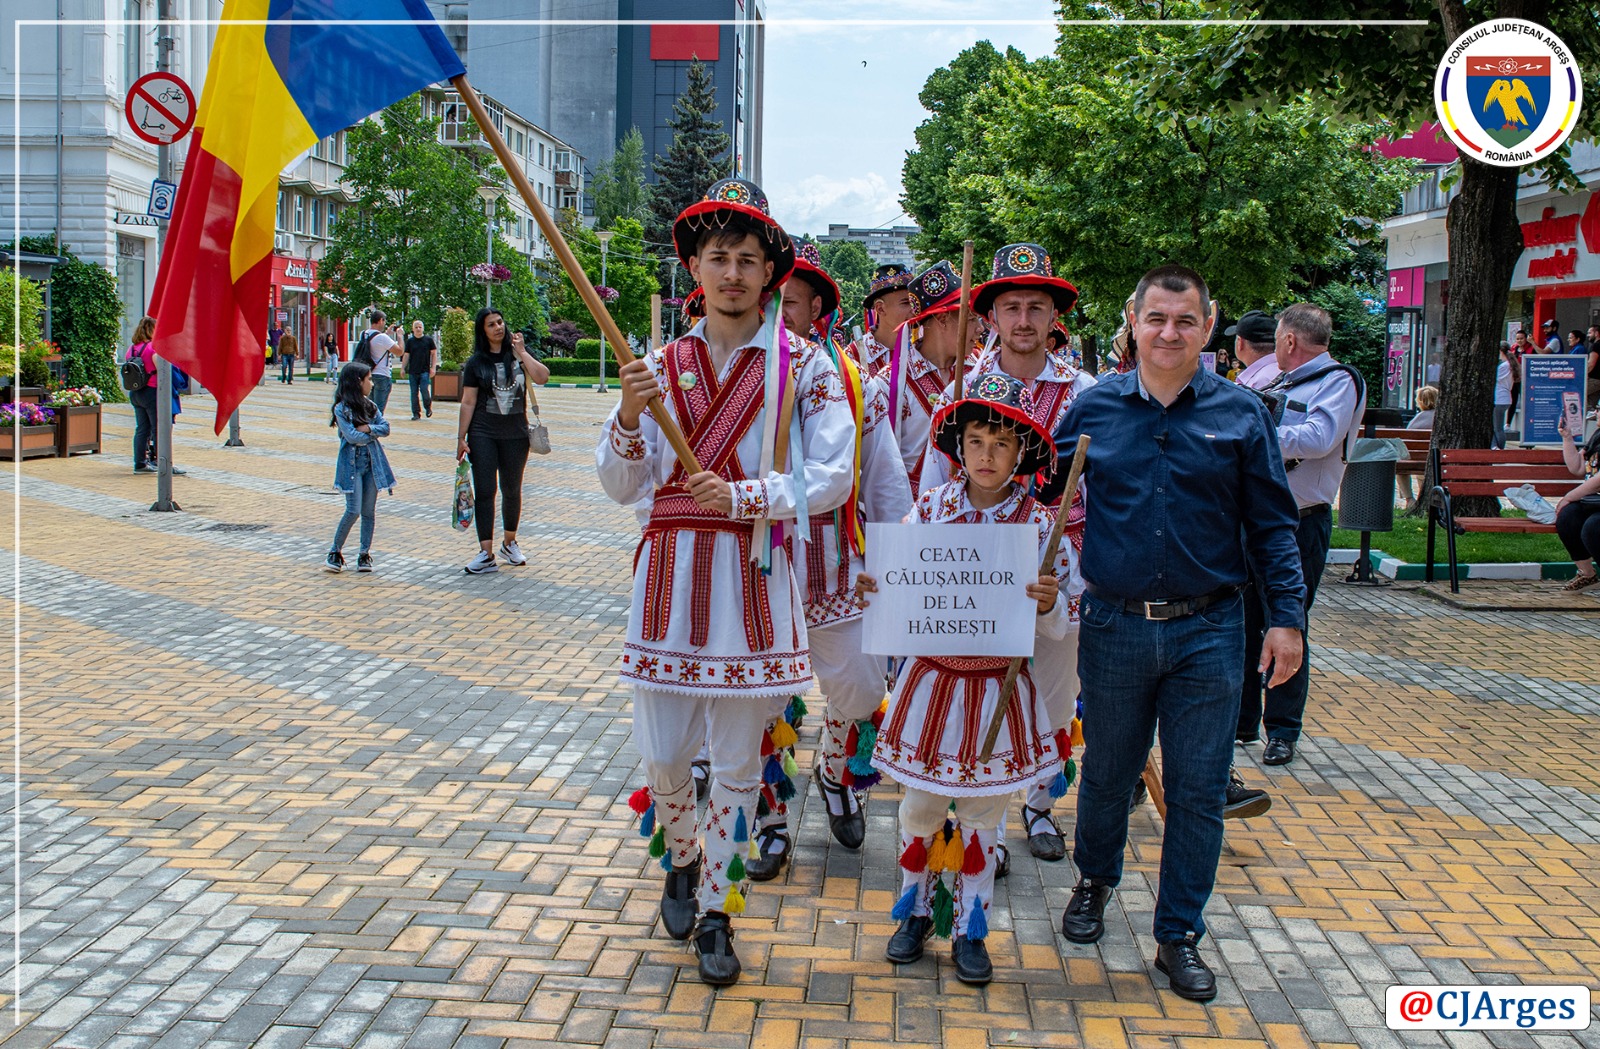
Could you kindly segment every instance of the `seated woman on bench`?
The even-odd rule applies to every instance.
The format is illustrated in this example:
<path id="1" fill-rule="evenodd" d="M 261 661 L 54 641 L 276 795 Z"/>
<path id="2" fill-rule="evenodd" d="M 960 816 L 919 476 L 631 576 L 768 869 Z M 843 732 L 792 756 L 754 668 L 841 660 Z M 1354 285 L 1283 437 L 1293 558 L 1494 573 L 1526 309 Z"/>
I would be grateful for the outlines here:
<path id="1" fill-rule="evenodd" d="M 1600 555 L 1600 429 L 1581 448 L 1582 434 L 1571 434 L 1567 416 L 1564 412 L 1557 427 L 1563 436 L 1562 451 L 1566 466 L 1576 476 L 1587 476 L 1586 480 L 1562 497 L 1557 505 L 1556 518 L 1557 532 L 1576 566 L 1577 574 L 1561 589 L 1576 592 L 1595 585 L 1600 579 L 1596 573 L 1595 558 Z"/>

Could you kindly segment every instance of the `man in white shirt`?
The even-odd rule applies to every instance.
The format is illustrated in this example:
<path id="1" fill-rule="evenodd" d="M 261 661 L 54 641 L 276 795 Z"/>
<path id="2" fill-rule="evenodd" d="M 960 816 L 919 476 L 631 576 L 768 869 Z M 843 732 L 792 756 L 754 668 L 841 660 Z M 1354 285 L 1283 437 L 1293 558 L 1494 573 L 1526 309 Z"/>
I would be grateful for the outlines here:
<path id="1" fill-rule="evenodd" d="M 1236 324 L 1226 330 L 1223 335 L 1235 337 L 1234 355 L 1244 366 L 1235 378 L 1237 384 L 1254 389 L 1263 389 L 1280 374 L 1275 355 L 1276 318 L 1262 311 L 1252 310 L 1241 316 Z"/>
<path id="2" fill-rule="evenodd" d="M 1332 325 L 1329 313 L 1313 304 L 1299 302 L 1278 314 L 1274 352 L 1281 374 L 1265 390 L 1282 398 L 1282 411 L 1274 413 L 1289 485 L 1299 508 L 1300 519 L 1296 533 L 1306 588 L 1307 619 L 1326 563 L 1332 528 L 1331 504 L 1337 496 L 1344 472 L 1347 442 L 1358 426 L 1365 403 L 1365 386 L 1357 372 L 1333 359 L 1328 349 Z M 1309 647 L 1302 632 L 1302 645 L 1306 646 L 1299 670 L 1285 683 L 1267 689 L 1262 720 L 1268 736 L 1262 759 L 1265 765 L 1281 765 L 1293 760 L 1307 700 Z M 1247 712 L 1241 711 L 1240 734 L 1247 730 Z"/>
<path id="3" fill-rule="evenodd" d="M 397 343 L 385 331 L 385 314 L 379 310 L 373 310 L 369 315 L 370 328 L 362 336 L 353 358 L 369 364 L 372 369 L 373 387 L 371 398 L 381 411 L 385 412 L 392 387 L 392 352 Z"/>

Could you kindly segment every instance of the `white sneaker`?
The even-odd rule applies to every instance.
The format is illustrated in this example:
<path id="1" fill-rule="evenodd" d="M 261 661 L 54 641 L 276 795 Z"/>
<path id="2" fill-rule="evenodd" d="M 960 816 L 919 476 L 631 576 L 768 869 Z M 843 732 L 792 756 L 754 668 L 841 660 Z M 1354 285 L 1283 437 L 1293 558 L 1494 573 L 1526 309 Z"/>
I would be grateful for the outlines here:
<path id="1" fill-rule="evenodd" d="M 478 554 L 463 570 L 469 574 L 481 574 L 498 572 L 498 565 L 493 554 L 487 551 L 480 550 Z"/>
<path id="2" fill-rule="evenodd" d="M 515 540 L 507 542 L 503 541 L 499 549 L 500 556 L 511 566 L 524 566 L 527 562 Z"/>

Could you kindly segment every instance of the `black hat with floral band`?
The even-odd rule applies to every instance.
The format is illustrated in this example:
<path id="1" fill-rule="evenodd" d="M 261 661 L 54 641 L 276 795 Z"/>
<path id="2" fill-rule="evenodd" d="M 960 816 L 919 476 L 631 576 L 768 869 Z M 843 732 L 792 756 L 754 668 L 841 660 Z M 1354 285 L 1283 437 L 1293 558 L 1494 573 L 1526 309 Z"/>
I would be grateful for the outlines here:
<path id="1" fill-rule="evenodd" d="M 1022 406 L 1021 400 L 1025 387 L 1020 381 L 999 373 L 986 373 L 970 384 L 968 396 L 946 405 L 937 411 L 932 420 L 932 437 L 934 445 L 956 464 L 960 466 L 960 448 L 965 424 L 974 420 L 996 424 L 1011 430 L 1018 436 L 1022 451 L 1014 476 L 1024 477 L 1052 469 L 1056 459 L 1054 445 L 1050 437 Z"/>
<path id="2" fill-rule="evenodd" d="M 941 313 L 958 311 L 960 307 L 960 279 L 949 262 L 941 260 L 917 275 L 908 285 L 908 289 L 917 301 L 918 312 L 907 323 L 916 324 Z"/>
<path id="3" fill-rule="evenodd" d="M 803 279 L 823 301 L 820 316 L 825 317 L 838 310 L 841 300 L 841 293 L 836 283 L 823 269 L 818 249 L 812 243 L 802 243 L 796 246 L 794 269 L 790 279 Z"/>
<path id="4" fill-rule="evenodd" d="M 791 238 L 770 215 L 767 198 L 756 184 L 744 179 L 730 178 L 721 180 L 712 185 L 702 200 L 691 205 L 678 215 L 673 227 L 673 240 L 679 258 L 687 268 L 690 258 L 698 254 L 700 242 L 704 233 L 725 227 L 741 218 L 747 220 L 763 245 L 767 257 L 773 264 L 773 274 L 762 289 L 765 293 L 781 285 L 794 268 L 795 253 Z"/>
<path id="5" fill-rule="evenodd" d="M 1052 297 L 1057 314 L 1069 313 L 1078 300 L 1078 291 L 1071 283 L 1054 275 L 1050 257 L 1042 246 L 1028 242 L 1003 246 L 994 256 L 991 279 L 977 286 L 972 293 L 973 311 L 981 315 L 989 313 L 997 296 L 1007 291 L 1034 289 L 1045 291 Z"/>

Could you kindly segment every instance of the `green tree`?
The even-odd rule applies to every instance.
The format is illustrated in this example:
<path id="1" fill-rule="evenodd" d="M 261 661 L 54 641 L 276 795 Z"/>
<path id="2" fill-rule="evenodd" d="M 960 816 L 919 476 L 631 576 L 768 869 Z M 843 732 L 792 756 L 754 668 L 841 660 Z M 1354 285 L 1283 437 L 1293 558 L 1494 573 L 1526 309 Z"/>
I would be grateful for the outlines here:
<path id="1" fill-rule="evenodd" d="M 650 297 L 658 291 L 656 275 L 659 259 L 645 250 L 643 225 L 636 220 L 620 219 L 613 228 L 614 236 L 608 246 L 605 263 L 605 284 L 618 292 L 618 298 L 610 306 L 610 312 L 624 335 L 632 335 L 642 341 L 650 335 Z M 594 332 L 597 327 L 587 308 L 567 279 L 563 276 L 559 305 L 554 307 L 554 319 L 573 322 L 586 332 Z M 569 244 L 590 280 L 597 288 L 601 286 L 602 252 L 593 232 L 585 231 L 569 239 Z"/>
<path id="2" fill-rule="evenodd" d="M 695 60 L 688 68 L 686 89 L 674 100 L 673 115 L 666 123 L 674 135 L 667 154 L 656 156 L 653 165 L 657 181 L 650 200 L 655 222 L 650 228 L 650 240 L 659 243 L 671 243 L 672 222 L 682 210 L 701 199 L 712 184 L 730 174 L 731 167 L 727 155 L 732 142 L 721 121 L 713 119 L 716 109 L 715 90 L 708 67 Z"/>
<path id="3" fill-rule="evenodd" d="M 601 228 L 611 228 L 618 219 L 627 218 L 646 224 L 652 222 L 651 191 L 645 180 L 645 159 L 642 135 L 637 127 L 632 127 L 623 138 L 611 160 L 601 164 L 593 180 L 592 185 L 596 225 Z"/>
<path id="4" fill-rule="evenodd" d="M 1335 358 L 1356 368 L 1365 377 L 1370 403 L 1379 403 L 1386 367 L 1386 287 L 1376 284 L 1362 285 L 1334 282 L 1323 285 L 1309 296 L 1309 300 L 1328 311 L 1333 323 L 1329 350 Z"/>
<path id="5" fill-rule="evenodd" d="M 378 118 L 362 122 L 348 132 L 348 160 L 344 181 L 356 200 L 341 214 L 327 253 L 319 268 L 319 312 L 330 317 L 348 316 L 370 305 L 379 305 L 398 318 L 419 317 L 431 328 L 440 322 L 445 307 L 470 305 L 482 299 L 482 287 L 467 276 L 468 267 L 485 260 L 486 218 L 477 187 L 487 182 L 504 185 L 504 171 L 494 164 L 475 171 L 470 151 L 454 149 L 438 141 L 438 121 L 424 116 L 418 94 L 389 106 Z M 514 269 L 515 254 L 507 244 L 496 260 Z M 502 198 L 497 205 L 499 218 L 510 219 L 510 205 Z"/>
<path id="6" fill-rule="evenodd" d="M 448 371 L 459 370 L 473 350 L 473 325 L 472 314 L 459 307 L 451 307 L 442 312 L 440 344 L 441 368 Z"/>
<path id="7" fill-rule="evenodd" d="M 924 229 L 919 249 L 924 255 L 959 258 L 962 237 L 975 239 L 980 280 L 994 249 L 1009 241 L 1037 241 L 1051 252 L 1057 273 L 1074 281 L 1093 324 L 1108 334 L 1141 273 L 1162 262 L 1180 262 L 1200 270 L 1228 313 L 1275 306 L 1297 297 L 1307 267 L 1340 267 L 1354 255 L 1353 243 L 1374 235 L 1362 218 L 1388 214 L 1408 178 L 1405 166 L 1361 148 L 1373 132 L 1359 125 L 1329 125 L 1304 99 L 1282 106 L 1275 114 L 1201 115 L 1155 121 L 1140 106 L 1122 64 L 1172 45 L 1172 32 L 1162 27 L 1064 29 L 1055 54 L 1030 63 L 1020 55 L 968 54 L 962 83 L 984 78 L 938 131 L 948 155 L 942 187 L 932 175 L 906 203 Z M 1065 2 L 1062 17 L 1090 17 L 1091 6 Z M 940 89 L 956 96 L 952 70 Z"/>
<path id="8" fill-rule="evenodd" d="M 1553 29 L 1579 58 L 1587 98 L 1600 94 L 1600 21 L 1591 0 L 1412 0 L 1382 5 L 1366 0 L 1332 0 L 1317 5 L 1314 17 L 1329 23 L 1309 22 L 1305 5 L 1283 0 L 1210 0 L 1205 7 L 1208 18 L 1250 20 L 1248 24 L 1196 31 L 1182 47 L 1130 63 L 1129 76 L 1140 79 L 1143 98 L 1154 106 L 1192 112 L 1217 107 L 1270 110 L 1283 98 L 1310 92 L 1319 111 L 1332 121 L 1388 120 L 1397 134 L 1435 118 L 1432 90 L 1438 64 L 1453 42 L 1477 23 L 1500 17 L 1521 18 Z M 1451 291 L 1444 324 L 1450 337 L 1442 365 L 1441 396 L 1432 436 L 1438 448 L 1488 447 L 1492 435 L 1491 402 L 1511 274 L 1524 245 L 1516 211 L 1518 178 L 1529 171 L 1555 187 L 1578 188 L 1565 147 L 1539 165 L 1524 169 L 1493 167 L 1464 157 L 1454 170 L 1458 192 L 1450 202 L 1446 221 Z M 1600 108 L 1590 103 L 1580 113 L 1574 139 L 1600 136 Z M 1358 28 L 1334 19 L 1418 19 L 1419 25 Z M 1468 499 L 1457 511 L 1470 516 L 1496 513 L 1494 499 Z"/>
<path id="9" fill-rule="evenodd" d="M 834 241 L 821 246 L 819 253 L 823 268 L 839 286 L 842 300 L 840 322 L 846 325 L 861 313 L 861 303 L 867 292 L 875 265 L 864 245 L 854 241 Z"/>

